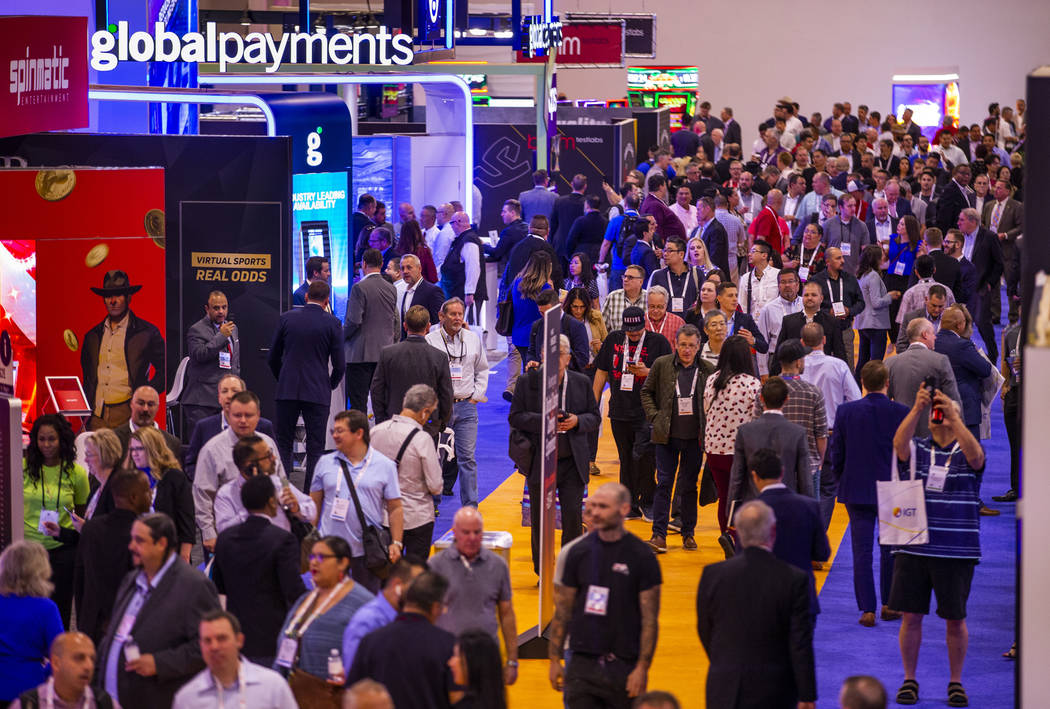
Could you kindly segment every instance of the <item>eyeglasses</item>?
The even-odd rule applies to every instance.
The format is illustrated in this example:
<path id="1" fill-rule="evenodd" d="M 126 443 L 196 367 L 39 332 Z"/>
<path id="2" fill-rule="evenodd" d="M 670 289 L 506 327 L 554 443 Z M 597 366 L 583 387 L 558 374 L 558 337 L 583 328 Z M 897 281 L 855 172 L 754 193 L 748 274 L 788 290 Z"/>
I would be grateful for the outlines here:
<path id="1" fill-rule="evenodd" d="M 684 253 L 684 251 L 680 249 L 673 249 L 665 248 L 664 251 L 665 254 L 678 253 Z"/>
<path id="2" fill-rule="evenodd" d="M 274 458 L 273 452 L 268 450 L 266 453 L 258 457 L 254 458 L 249 461 L 252 463 L 256 463 L 261 462 L 266 460 L 270 460 Z"/>
<path id="3" fill-rule="evenodd" d="M 624 275 L 621 280 L 642 280 L 642 277 L 631 275 Z"/>
<path id="4" fill-rule="evenodd" d="M 337 555 L 333 554 L 321 554 L 313 553 L 308 556 L 309 561 L 316 561 L 320 562 L 330 558 L 336 558 Z"/>

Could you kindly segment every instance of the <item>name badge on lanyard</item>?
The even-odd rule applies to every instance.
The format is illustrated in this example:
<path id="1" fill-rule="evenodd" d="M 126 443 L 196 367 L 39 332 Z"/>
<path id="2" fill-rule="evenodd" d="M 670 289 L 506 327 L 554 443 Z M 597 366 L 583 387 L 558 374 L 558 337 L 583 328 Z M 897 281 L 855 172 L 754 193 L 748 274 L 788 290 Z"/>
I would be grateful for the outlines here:
<path id="1" fill-rule="evenodd" d="M 809 274 L 809 268 L 805 266 L 800 266 L 798 270 L 798 275 L 800 280 L 804 282 L 808 280 Z"/>
<path id="2" fill-rule="evenodd" d="M 463 380 L 463 365 L 459 364 L 450 364 L 450 376 L 453 381 Z"/>
<path id="3" fill-rule="evenodd" d="M 671 309 L 676 312 L 680 312 L 684 310 L 684 297 L 672 297 L 672 304 Z"/>
<path id="4" fill-rule="evenodd" d="M 336 498 L 333 502 L 330 516 L 333 520 L 340 521 L 346 521 L 348 515 L 349 505 L 349 498 Z"/>
<path id="5" fill-rule="evenodd" d="M 688 397 L 677 397 L 679 415 L 688 416 L 693 414 L 693 400 L 692 395 Z"/>
<path id="6" fill-rule="evenodd" d="M 847 256 L 847 257 L 851 255 L 851 243 L 847 242 L 840 242 L 840 250 L 843 256 Z"/>
<path id="7" fill-rule="evenodd" d="M 621 391 L 633 391 L 634 385 L 634 373 L 623 373 L 621 376 L 620 387 Z"/>
<path id="8" fill-rule="evenodd" d="M 943 492 L 948 472 L 948 465 L 943 465 L 939 466 L 931 465 L 928 474 L 926 484 L 926 489 L 935 492 Z"/>
<path id="9" fill-rule="evenodd" d="M 894 268 L 894 274 L 899 276 L 903 276 L 905 269 L 905 265 L 902 261 L 898 261 Z"/>
<path id="10" fill-rule="evenodd" d="M 835 316 L 840 317 L 846 317 L 846 310 L 844 304 L 840 301 L 834 301 L 832 304 L 832 310 Z"/>
<path id="11" fill-rule="evenodd" d="M 219 367 L 223 369 L 232 369 L 232 355 L 229 349 L 224 349 L 219 352 Z"/>
<path id="12" fill-rule="evenodd" d="M 606 616 L 608 612 L 608 607 L 610 592 L 610 588 L 594 585 L 589 585 L 587 592 L 585 607 L 585 614 L 589 614 L 601 616 Z"/>
<path id="13" fill-rule="evenodd" d="M 298 643 L 296 639 L 289 637 L 282 637 L 278 653 L 275 663 L 282 667 L 289 668 L 293 666 L 296 656 Z"/>

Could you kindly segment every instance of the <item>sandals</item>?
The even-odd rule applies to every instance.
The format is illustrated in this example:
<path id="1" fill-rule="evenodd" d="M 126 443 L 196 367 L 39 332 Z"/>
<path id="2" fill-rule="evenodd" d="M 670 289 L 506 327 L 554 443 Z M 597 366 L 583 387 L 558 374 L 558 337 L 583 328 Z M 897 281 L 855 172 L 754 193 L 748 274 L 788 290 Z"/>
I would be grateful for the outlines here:
<path id="1" fill-rule="evenodd" d="M 905 680 L 899 689 L 896 696 L 896 703 L 903 705 L 915 705 L 918 701 L 918 696 L 919 686 L 917 680 Z"/>
<path id="2" fill-rule="evenodd" d="M 969 706 L 968 697 L 961 683 L 957 682 L 950 682 L 948 685 L 948 706 L 955 707 L 965 707 Z"/>
<path id="3" fill-rule="evenodd" d="M 1003 657 L 1009 660 L 1015 660 L 1017 657 L 1017 646 L 1016 642 L 1012 644 L 1010 649 L 1002 654 Z"/>

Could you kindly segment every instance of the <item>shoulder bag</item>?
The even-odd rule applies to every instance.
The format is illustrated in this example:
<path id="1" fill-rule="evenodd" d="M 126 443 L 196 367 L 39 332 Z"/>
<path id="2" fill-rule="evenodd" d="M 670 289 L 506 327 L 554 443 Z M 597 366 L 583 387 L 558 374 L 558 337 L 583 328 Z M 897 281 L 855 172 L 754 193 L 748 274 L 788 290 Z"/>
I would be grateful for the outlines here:
<path id="1" fill-rule="evenodd" d="M 506 299 L 497 305 L 498 311 L 495 329 L 498 334 L 502 336 L 508 336 L 512 333 L 514 321 L 513 308 L 513 301 L 512 294 L 508 293 Z"/>
<path id="2" fill-rule="evenodd" d="M 891 479 L 887 481 L 876 481 L 877 491 L 879 532 L 879 544 L 893 546 L 928 544 L 929 540 L 923 481 L 916 476 L 916 447 L 913 440 L 910 444 L 910 479 L 902 480 L 899 475 L 896 451 L 894 449 L 891 467 Z M 931 462 L 933 457 L 931 448 Z"/>

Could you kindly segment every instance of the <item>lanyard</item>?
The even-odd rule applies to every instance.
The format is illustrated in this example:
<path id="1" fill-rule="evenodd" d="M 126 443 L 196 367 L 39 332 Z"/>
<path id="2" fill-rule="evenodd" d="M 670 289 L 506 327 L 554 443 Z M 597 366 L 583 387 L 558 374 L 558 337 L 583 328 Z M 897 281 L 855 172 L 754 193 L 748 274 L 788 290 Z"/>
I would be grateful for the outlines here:
<path id="1" fill-rule="evenodd" d="M 566 372 L 562 378 L 562 382 L 560 398 L 560 407 L 562 411 L 566 410 L 567 387 L 568 377 Z"/>
<path id="2" fill-rule="evenodd" d="M 446 339 L 446 334 L 442 329 L 441 337 L 444 347 L 449 358 L 450 363 L 455 360 L 463 360 L 465 353 L 465 338 L 461 337 L 461 343 L 460 354 L 456 356 L 452 354 L 448 347 L 450 341 L 454 343 L 454 335 L 452 338 Z"/>
<path id="3" fill-rule="evenodd" d="M 670 292 L 672 298 L 684 298 L 688 289 L 689 277 L 691 274 L 695 280 L 696 276 L 695 274 L 696 268 L 691 266 L 690 270 L 683 274 L 683 287 L 681 295 L 677 295 L 674 291 L 672 276 L 673 275 L 669 268 L 667 271 L 667 277 L 668 289 Z"/>
<path id="4" fill-rule="evenodd" d="M 828 280 L 829 288 L 829 292 L 831 293 L 833 302 L 842 302 L 843 287 L 841 275 L 838 279 L 833 279 L 829 276 Z M 832 285 L 832 284 L 838 280 L 839 290 L 839 294 L 837 299 L 836 299 Z"/>
<path id="5" fill-rule="evenodd" d="M 675 384 L 676 394 L 678 398 L 692 398 L 695 392 L 696 385 L 698 380 L 699 368 L 694 361 L 693 368 L 694 366 L 694 374 L 688 395 L 684 397 L 683 396 L 680 389 L 680 381 L 677 375 Z"/>
<path id="6" fill-rule="evenodd" d="M 950 451 L 948 451 L 947 456 L 942 467 L 948 467 L 953 456 L 959 449 L 959 445 L 957 441 Z M 936 450 L 931 446 L 931 465 L 936 467 Z"/>
<path id="7" fill-rule="evenodd" d="M 817 254 L 820 248 L 819 244 L 817 247 L 814 247 L 812 254 L 807 264 L 806 265 L 806 269 L 811 268 Z M 800 245 L 800 262 L 805 260 L 804 253 L 805 249 L 804 245 Z"/>
<path id="8" fill-rule="evenodd" d="M 655 332 L 662 335 L 664 334 L 663 331 L 667 325 L 668 319 L 667 314 L 660 322 L 659 327 L 656 327 L 648 316 L 646 314 L 646 321 L 649 326 L 648 330 Z"/>
<path id="9" fill-rule="evenodd" d="M 781 227 L 779 218 L 776 212 L 772 208 L 767 205 L 765 209 L 769 211 L 772 216 L 774 224 L 775 225 L 780 236 L 783 238 L 785 234 Z"/>
<path id="10" fill-rule="evenodd" d="M 246 700 L 245 696 L 246 692 L 243 670 L 243 666 L 238 666 L 238 679 L 239 705 L 240 709 L 245 709 L 246 705 Z M 219 709 L 225 709 L 224 698 L 224 690 L 220 681 L 212 674 L 216 689 L 219 705 Z"/>
<path id="11" fill-rule="evenodd" d="M 56 511 L 60 509 L 60 501 L 62 482 L 62 476 L 63 472 L 61 463 L 60 462 L 58 476 L 58 490 L 55 499 Z M 47 509 L 45 495 L 45 480 L 43 467 L 42 465 L 40 474 L 41 496 L 41 509 Z"/>
<path id="12" fill-rule="evenodd" d="M 303 618 L 316 600 L 320 590 L 315 588 L 300 606 L 299 610 L 288 625 L 284 632 L 285 636 L 298 640 L 304 636 L 308 628 L 316 618 L 328 611 L 334 604 L 336 598 L 343 587 L 350 582 L 350 577 L 344 577 L 332 591 L 322 604 L 309 615 L 303 623 Z"/>
<path id="13" fill-rule="evenodd" d="M 365 473 L 372 459 L 371 449 L 363 462 L 363 467 L 355 479 L 355 485 L 359 485 L 360 481 Z M 341 491 L 341 487 L 343 480 L 343 476 L 340 474 L 337 478 L 337 483 L 335 493 L 335 497 L 338 498 Z"/>
<path id="14" fill-rule="evenodd" d="M 645 332 L 643 331 L 642 335 L 637 344 L 635 350 L 634 362 L 630 361 L 629 341 L 625 335 L 623 358 L 622 367 L 622 372 L 626 373 L 628 369 L 628 365 L 631 364 L 637 365 L 641 357 L 643 344 L 645 337 Z"/>
<path id="15" fill-rule="evenodd" d="M 44 705 L 45 709 L 53 709 L 56 693 L 54 687 L 54 677 L 50 677 L 48 681 L 44 697 Z M 90 686 L 85 687 L 81 708 L 86 709 L 91 705 L 93 699 L 93 693 Z"/>

